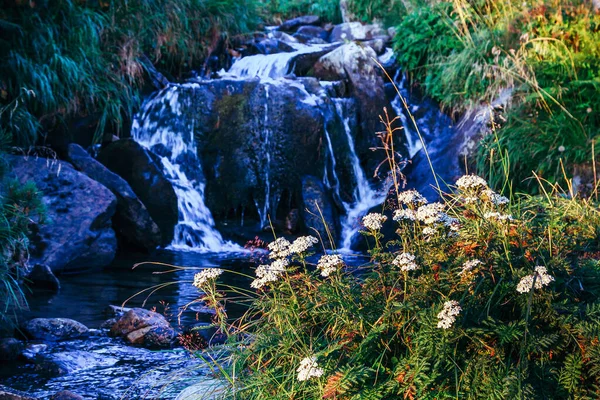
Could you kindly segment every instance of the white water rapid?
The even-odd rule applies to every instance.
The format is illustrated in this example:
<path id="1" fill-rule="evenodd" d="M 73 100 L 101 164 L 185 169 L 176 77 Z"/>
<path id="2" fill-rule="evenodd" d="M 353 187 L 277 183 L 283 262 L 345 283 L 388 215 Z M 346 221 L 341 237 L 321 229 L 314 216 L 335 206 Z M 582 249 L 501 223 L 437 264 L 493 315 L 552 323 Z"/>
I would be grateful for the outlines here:
<path id="1" fill-rule="evenodd" d="M 186 100 L 179 99 L 179 90 L 184 85 L 170 85 L 160 95 L 149 98 L 142 106 L 132 125 L 132 136 L 134 140 L 149 150 L 159 154 L 165 175 L 173 185 L 178 201 L 179 221 L 175 229 L 174 238 L 169 248 L 187 251 L 211 252 L 230 251 L 241 251 L 242 248 L 230 242 L 225 242 L 216 228 L 214 219 L 204 200 L 205 181 L 195 142 L 193 120 L 188 122 L 182 117 L 182 108 L 190 106 Z M 187 89 L 193 88 L 195 84 L 185 84 Z M 173 119 L 177 119 L 181 123 L 173 124 Z M 155 150 L 158 146 L 162 147 L 160 151 Z"/>

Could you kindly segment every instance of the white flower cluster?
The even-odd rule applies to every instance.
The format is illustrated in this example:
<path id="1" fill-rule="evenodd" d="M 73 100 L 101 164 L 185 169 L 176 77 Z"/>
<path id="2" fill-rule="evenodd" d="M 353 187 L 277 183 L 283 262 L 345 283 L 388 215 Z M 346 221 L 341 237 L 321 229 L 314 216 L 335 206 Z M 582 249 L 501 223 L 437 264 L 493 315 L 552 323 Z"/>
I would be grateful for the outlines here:
<path id="1" fill-rule="evenodd" d="M 400 267 L 401 271 L 407 271 L 416 270 L 420 268 L 415 262 L 415 257 L 413 254 L 404 252 L 399 255 L 393 260 L 392 264 L 398 267 Z"/>
<path id="2" fill-rule="evenodd" d="M 419 207 L 416 214 L 417 219 L 422 222 L 426 224 L 433 224 L 439 222 L 441 222 L 446 214 L 443 212 L 444 206 L 442 203 L 436 202 Z"/>
<path id="3" fill-rule="evenodd" d="M 512 216 L 513 215 L 506 214 L 502 214 L 498 212 L 488 212 L 484 214 L 484 218 L 489 220 L 500 221 L 498 222 L 512 221 L 514 220 Z"/>
<path id="4" fill-rule="evenodd" d="M 439 320 L 437 326 L 438 328 L 447 329 L 451 327 L 462 310 L 462 309 L 457 301 L 452 300 L 444 303 L 444 308 L 437 316 Z"/>
<path id="5" fill-rule="evenodd" d="M 303 236 L 297 238 L 288 248 L 290 254 L 299 254 L 303 253 L 315 244 L 319 243 L 318 242 L 318 238 L 311 236 Z"/>
<path id="6" fill-rule="evenodd" d="M 466 196 L 468 197 L 463 197 L 462 200 L 464 204 L 475 204 L 479 202 L 479 198 L 478 197 L 470 196 Z"/>
<path id="7" fill-rule="evenodd" d="M 372 231 L 380 230 L 382 228 L 383 224 L 387 219 L 387 216 L 381 214 L 375 213 L 370 213 L 363 217 L 362 222 L 364 227 Z"/>
<path id="8" fill-rule="evenodd" d="M 393 221 L 398 221 L 398 222 L 403 220 L 414 221 L 416 220 L 416 213 L 414 210 L 410 209 L 399 209 L 394 211 Z"/>
<path id="9" fill-rule="evenodd" d="M 317 267 L 321 272 L 321 276 L 326 277 L 340 268 L 344 265 L 342 258 L 339 255 L 336 254 L 332 255 L 324 255 L 320 258 L 318 262 Z"/>
<path id="10" fill-rule="evenodd" d="M 481 261 L 477 259 L 473 259 L 465 262 L 462 267 L 462 269 L 459 273 L 459 275 L 462 275 L 466 273 L 470 272 L 476 267 L 481 264 L 483 264 L 482 261 Z"/>
<path id="11" fill-rule="evenodd" d="M 219 268 L 207 268 L 198 273 L 196 273 L 194 277 L 193 286 L 194 286 L 200 289 L 210 280 L 215 279 L 219 276 L 225 271 Z"/>
<path id="12" fill-rule="evenodd" d="M 300 365 L 296 370 L 298 374 L 297 379 L 300 381 L 306 381 L 313 377 L 317 378 L 321 377 L 324 373 L 323 369 L 319 368 L 315 356 L 307 357 L 300 361 Z"/>
<path id="13" fill-rule="evenodd" d="M 546 267 L 542 266 L 535 266 L 535 273 L 526 276 L 522 278 L 517 286 L 517 292 L 522 293 L 529 293 L 534 287 L 534 279 L 535 281 L 535 289 L 540 289 L 554 281 L 554 277 L 548 274 Z"/>
<path id="14" fill-rule="evenodd" d="M 422 232 L 424 236 L 428 237 L 433 236 L 437 233 L 437 230 L 435 228 L 431 227 L 425 227 Z"/>
<path id="15" fill-rule="evenodd" d="M 487 188 L 488 184 L 484 179 L 476 175 L 464 175 L 456 181 L 456 186 L 461 189 L 465 190 L 472 189 L 476 190 L 480 189 Z"/>
<path id="16" fill-rule="evenodd" d="M 284 258 L 282 259 L 278 259 L 274 261 L 269 265 L 261 265 L 257 268 L 255 272 L 257 277 L 251 284 L 251 288 L 259 289 L 263 287 L 266 283 L 270 282 L 274 282 L 278 280 L 281 275 L 285 272 L 285 268 L 289 265 L 289 261 Z"/>
<path id="17" fill-rule="evenodd" d="M 407 205 L 420 205 L 428 203 L 427 199 L 421 195 L 418 191 L 413 189 L 402 192 L 398 194 L 398 199 L 399 203 Z"/>
<path id="18" fill-rule="evenodd" d="M 490 189 L 486 189 L 488 190 L 484 190 L 482 194 L 488 201 L 497 206 L 500 206 L 505 205 L 509 203 L 509 199 L 497 193 Z"/>
<path id="19" fill-rule="evenodd" d="M 270 251 L 269 257 L 275 259 L 284 258 L 290 255 L 290 249 L 291 243 L 287 239 L 283 238 L 278 238 L 274 241 L 268 244 L 268 248 Z"/>

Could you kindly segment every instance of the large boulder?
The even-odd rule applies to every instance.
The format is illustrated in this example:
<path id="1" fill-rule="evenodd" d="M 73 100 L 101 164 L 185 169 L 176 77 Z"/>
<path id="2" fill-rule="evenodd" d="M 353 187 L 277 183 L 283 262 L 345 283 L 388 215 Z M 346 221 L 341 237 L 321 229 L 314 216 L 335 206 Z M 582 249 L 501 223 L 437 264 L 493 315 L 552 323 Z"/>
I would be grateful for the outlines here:
<path id="1" fill-rule="evenodd" d="M 303 204 L 302 211 L 304 223 L 309 230 L 318 232 L 323 241 L 328 241 L 328 236 L 327 229 L 331 233 L 335 242 L 337 242 L 339 229 L 337 222 L 338 221 L 336 209 L 331 198 L 320 179 L 312 176 L 306 176 L 302 182 L 302 198 Z M 326 248 L 334 248 L 336 243 L 324 243 Z"/>
<path id="2" fill-rule="evenodd" d="M 86 326 L 74 320 L 65 318 L 35 318 L 25 323 L 22 328 L 25 334 L 31 339 L 37 340 L 56 341 L 73 339 L 82 337 L 88 334 L 89 330 Z"/>
<path id="3" fill-rule="evenodd" d="M 79 145 L 73 143 L 68 146 L 67 155 L 68 160 L 80 171 L 106 187 L 116 196 L 117 202 L 116 212 L 113 218 L 113 226 L 120 238 L 126 243 L 142 249 L 153 250 L 161 243 L 161 232 L 145 206 L 134 192 L 126 181 L 93 158 Z"/>
<path id="4" fill-rule="evenodd" d="M 174 228 L 178 222 L 179 216 L 177 201 L 177 197 L 172 185 L 163 173 L 160 159 L 155 155 L 131 139 L 123 139 L 110 144 L 99 153 L 98 160 L 110 170 L 127 181 L 133 191 L 145 206 L 154 221 L 160 230 L 162 239 L 160 244 L 167 245 L 173 240 Z"/>
<path id="5" fill-rule="evenodd" d="M 378 145 L 376 133 L 384 129 L 379 117 L 389 105 L 386 99 L 383 80 L 379 73 L 379 68 L 375 62 L 377 55 L 371 47 L 352 42 L 341 46 L 320 58 L 314 67 L 314 75 L 320 79 L 334 81 L 342 79 L 349 83 L 351 96 L 356 100 L 361 135 L 357 138 L 356 145 L 361 160 L 372 157 L 370 149 Z M 377 162 L 368 165 L 367 170 L 373 170 Z"/>
<path id="6" fill-rule="evenodd" d="M 319 25 L 321 21 L 319 16 L 311 15 L 305 15 L 307 16 L 302 16 L 292 19 L 285 21 L 279 28 L 279 30 L 287 32 L 292 32 L 296 31 L 300 27 L 306 25 Z"/>
<path id="7" fill-rule="evenodd" d="M 129 344 L 139 344 L 148 347 L 171 347 L 175 341 L 177 334 L 163 315 L 147 310 L 140 308 L 133 308 L 121 316 L 114 325 L 110 328 L 110 335 L 124 338 Z"/>
<path id="8" fill-rule="evenodd" d="M 139 123 L 140 127 L 149 126 L 155 137 L 143 139 L 149 143 L 156 143 L 150 148 L 156 153 L 175 161 L 191 180 L 204 183 L 204 201 L 216 220 L 234 219 L 236 225 L 243 219 L 250 225 L 257 221 L 260 212 L 266 222 L 265 207 L 272 220 L 285 219 L 286 215 L 301 202 L 301 180 L 304 175 L 323 176 L 326 147 L 324 135 L 325 119 L 321 106 L 326 106 L 320 94 L 322 89 L 315 78 L 283 79 L 277 82 L 262 82 L 257 79 L 225 79 L 197 82 L 174 86 L 156 94 Z M 158 138 L 161 132 L 182 132 L 180 140 L 190 140 L 192 129 L 202 169 L 192 171 L 194 156 L 187 151 L 173 157 Z M 176 97 L 179 107 L 170 106 Z"/>
<path id="9" fill-rule="evenodd" d="M 40 225 L 34 222 L 30 250 L 30 262 L 48 265 L 55 272 L 74 272 L 106 266 L 111 263 L 115 256 L 117 246 L 116 237 L 111 225 L 111 219 L 115 212 L 117 202 L 115 197 L 107 188 L 74 169 L 68 162 L 40 158 L 17 156 L 6 156 L 14 177 L 23 184 L 32 181 L 41 193 L 43 202 L 47 210 L 45 223 Z"/>
<path id="10" fill-rule="evenodd" d="M 330 41 L 333 42 L 343 41 L 370 40 L 377 36 L 382 36 L 388 34 L 381 26 L 376 24 L 370 25 L 364 25 L 359 22 L 347 22 L 335 26 L 331 32 Z"/>

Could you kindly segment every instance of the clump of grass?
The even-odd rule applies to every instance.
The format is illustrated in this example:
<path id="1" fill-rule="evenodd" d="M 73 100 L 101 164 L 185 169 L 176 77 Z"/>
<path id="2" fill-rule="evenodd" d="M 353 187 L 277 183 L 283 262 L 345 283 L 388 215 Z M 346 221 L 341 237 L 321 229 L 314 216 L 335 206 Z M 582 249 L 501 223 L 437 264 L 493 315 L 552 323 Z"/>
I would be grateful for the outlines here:
<path id="1" fill-rule="evenodd" d="M 53 2 L 33 2 L 9 1 L 0 11 L 0 50 L 4 56 L 0 61 L 0 122 L 12 135 L 18 145 L 27 146 L 37 143 L 41 137 L 54 132 L 66 131 L 70 121 L 76 118 L 94 121 L 95 133 L 87 139 L 91 142 L 99 142 L 104 132 L 119 134 L 138 105 L 145 76 L 143 60 L 148 59 L 163 73 L 176 79 L 184 72 L 202 68 L 205 58 L 222 40 L 252 30 L 259 20 L 260 2 L 256 0 L 226 0 L 216 1 L 198 0 L 102 2 L 60 0 Z"/>
<path id="2" fill-rule="evenodd" d="M 30 183 L 23 185 L 10 179 L 5 176 L 5 162 L 2 151 L 3 146 L 10 142 L 5 131 L 0 130 L 0 300 L 0 325 L 3 329 L 12 327 L 16 320 L 19 312 L 28 306 L 22 287 L 23 279 L 28 269 L 28 250 L 30 230 L 30 225 L 33 218 L 39 223 L 43 223 L 45 208 L 42 203 L 40 194 L 34 184 Z"/>
<path id="3" fill-rule="evenodd" d="M 597 145 L 599 138 L 597 129 L 600 101 L 598 86 L 600 27 L 600 16 L 589 1 L 572 0 L 559 2 L 542 0 L 495 2 L 491 1 L 469 2 L 461 0 L 421 6 L 405 17 L 398 27 L 399 35 L 395 46 L 399 62 L 427 92 L 455 115 L 460 115 L 465 109 L 485 103 L 490 104 L 507 88 L 512 89 L 512 105 L 505 116 L 506 122 L 497 130 L 497 137 L 490 135 L 485 138 L 475 161 L 480 174 L 498 174 L 500 166 L 490 163 L 491 152 L 500 149 L 509 153 L 513 162 L 510 167 L 515 190 L 526 190 L 533 193 L 539 189 L 535 180 L 528 179 L 535 170 L 554 183 L 564 183 L 560 161 L 564 164 L 567 177 L 582 176 L 579 166 L 592 158 L 592 144 Z"/>

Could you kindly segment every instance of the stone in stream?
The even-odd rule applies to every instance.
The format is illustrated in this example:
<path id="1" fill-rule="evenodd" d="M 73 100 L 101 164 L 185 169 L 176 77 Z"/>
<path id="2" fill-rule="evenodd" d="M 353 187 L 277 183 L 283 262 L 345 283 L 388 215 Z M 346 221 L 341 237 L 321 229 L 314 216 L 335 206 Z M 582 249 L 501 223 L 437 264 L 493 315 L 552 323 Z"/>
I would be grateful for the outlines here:
<path id="1" fill-rule="evenodd" d="M 28 287 L 32 288 L 45 290 L 56 291 L 60 290 L 60 283 L 57 277 L 53 273 L 49 266 L 40 264 L 35 264 L 28 274 L 26 278 L 26 283 Z"/>
<path id="2" fill-rule="evenodd" d="M 117 202 L 115 196 L 102 185 L 76 170 L 67 162 L 34 157 L 12 156 L 8 155 L 4 157 L 10 165 L 11 173 L 22 185 L 32 180 L 40 192 L 46 209 L 46 221 L 33 220 L 30 251 L 30 262 L 49 266 L 54 273 L 74 272 L 103 267 L 111 263 L 115 256 L 117 245 L 116 237 L 111 225 L 111 219 L 115 212 Z"/>
<path id="3" fill-rule="evenodd" d="M 0 400 L 35 400 L 35 398 L 24 392 L 18 391 L 6 386 L 0 385 Z"/>
<path id="4" fill-rule="evenodd" d="M 380 26 L 376 24 L 370 25 L 364 25 L 359 22 L 350 22 L 337 25 L 332 30 L 330 38 L 330 42 L 364 40 L 370 40 L 377 36 L 387 35 L 387 32 Z"/>
<path id="5" fill-rule="evenodd" d="M 310 39 L 313 38 L 317 38 L 323 40 L 327 40 L 329 36 L 330 32 L 321 27 L 317 26 L 312 26 L 308 25 L 306 26 L 302 26 L 299 28 L 294 36 L 296 38 L 301 42 L 303 42 L 300 38 L 306 38 Z"/>
<path id="6" fill-rule="evenodd" d="M 35 318 L 25 323 L 22 328 L 25 334 L 31 339 L 37 340 L 56 341 L 79 338 L 87 335 L 89 330 L 86 326 L 74 320 L 65 318 Z"/>
<path id="7" fill-rule="evenodd" d="M 57 393 L 53 396 L 52 396 L 50 400 L 83 400 L 83 397 L 77 394 L 67 390 L 64 390 Z"/>
<path id="8" fill-rule="evenodd" d="M 334 248 L 336 243 L 328 243 L 327 227 L 329 229 L 335 242 L 338 237 L 338 230 L 336 212 L 333 202 L 320 179 L 312 176 L 307 176 L 302 181 L 302 196 L 303 202 L 302 213 L 304 222 L 309 232 L 316 230 L 324 242 L 325 248 Z"/>
<path id="9" fill-rule="evenodd" d="M 161 231 L 150 215 L 146 207 L 134 192 L 128 183 L 118 175 L 112 172 L 102 164 L 93 158 L 79 145 L 73 143 L 68 146 L 67 155 L 68 160 L 80 171 L 109 189 L 116 196 L 117 202 L 116 212 L 113 218 L 113 226 L 122 241 L 137 248 L 148 250 L 154 250 L 161 242 Z"/>
<path id="10" fill-rule="evenodd" d="M 307 25 L 319 25 L 321 21 L 320 16 L 310 15 L 305 15 L 307 16 L 302 16 L 292 19 L 285 21 L 278 29 L 281 31 L 289 32 L 293 32 L 302 26 Z"/>
<path id="11" fill-rule="evenodd" d="M 171 347 L 174 343 L 177 336 L 177 333 L 171 326 L 164 316 L 155 312 L 139 308 L 133 308 L 121 316 L 114 325 L 110 328 L 110 335 L 124 338 L 129 344 L 139 344 L 148 347 Z"/>
<path id="12" fill-rule="evenodd" d="M 173 240 L 174 228 L 180 218 L 177 203 L 177 197 L 172 185 L 163 173 L 160 159 L 155 155 L 131 139 L 123 139 L 110 144 L 99 153 L 98 160 L 110 170 L 124 179 L 130 186 L 133 191 L 145 206 L 153 220 L 159 228 L 162 236 L 161 245 L 167 245 Z"/>
<path id="13" fill-rule="evenodd" d="M 18 359 L 24 350 L 24 346 L 23 342 L 15 338 L 2 338 L 0 341 L 0 361 L 13 361 Z"/>

